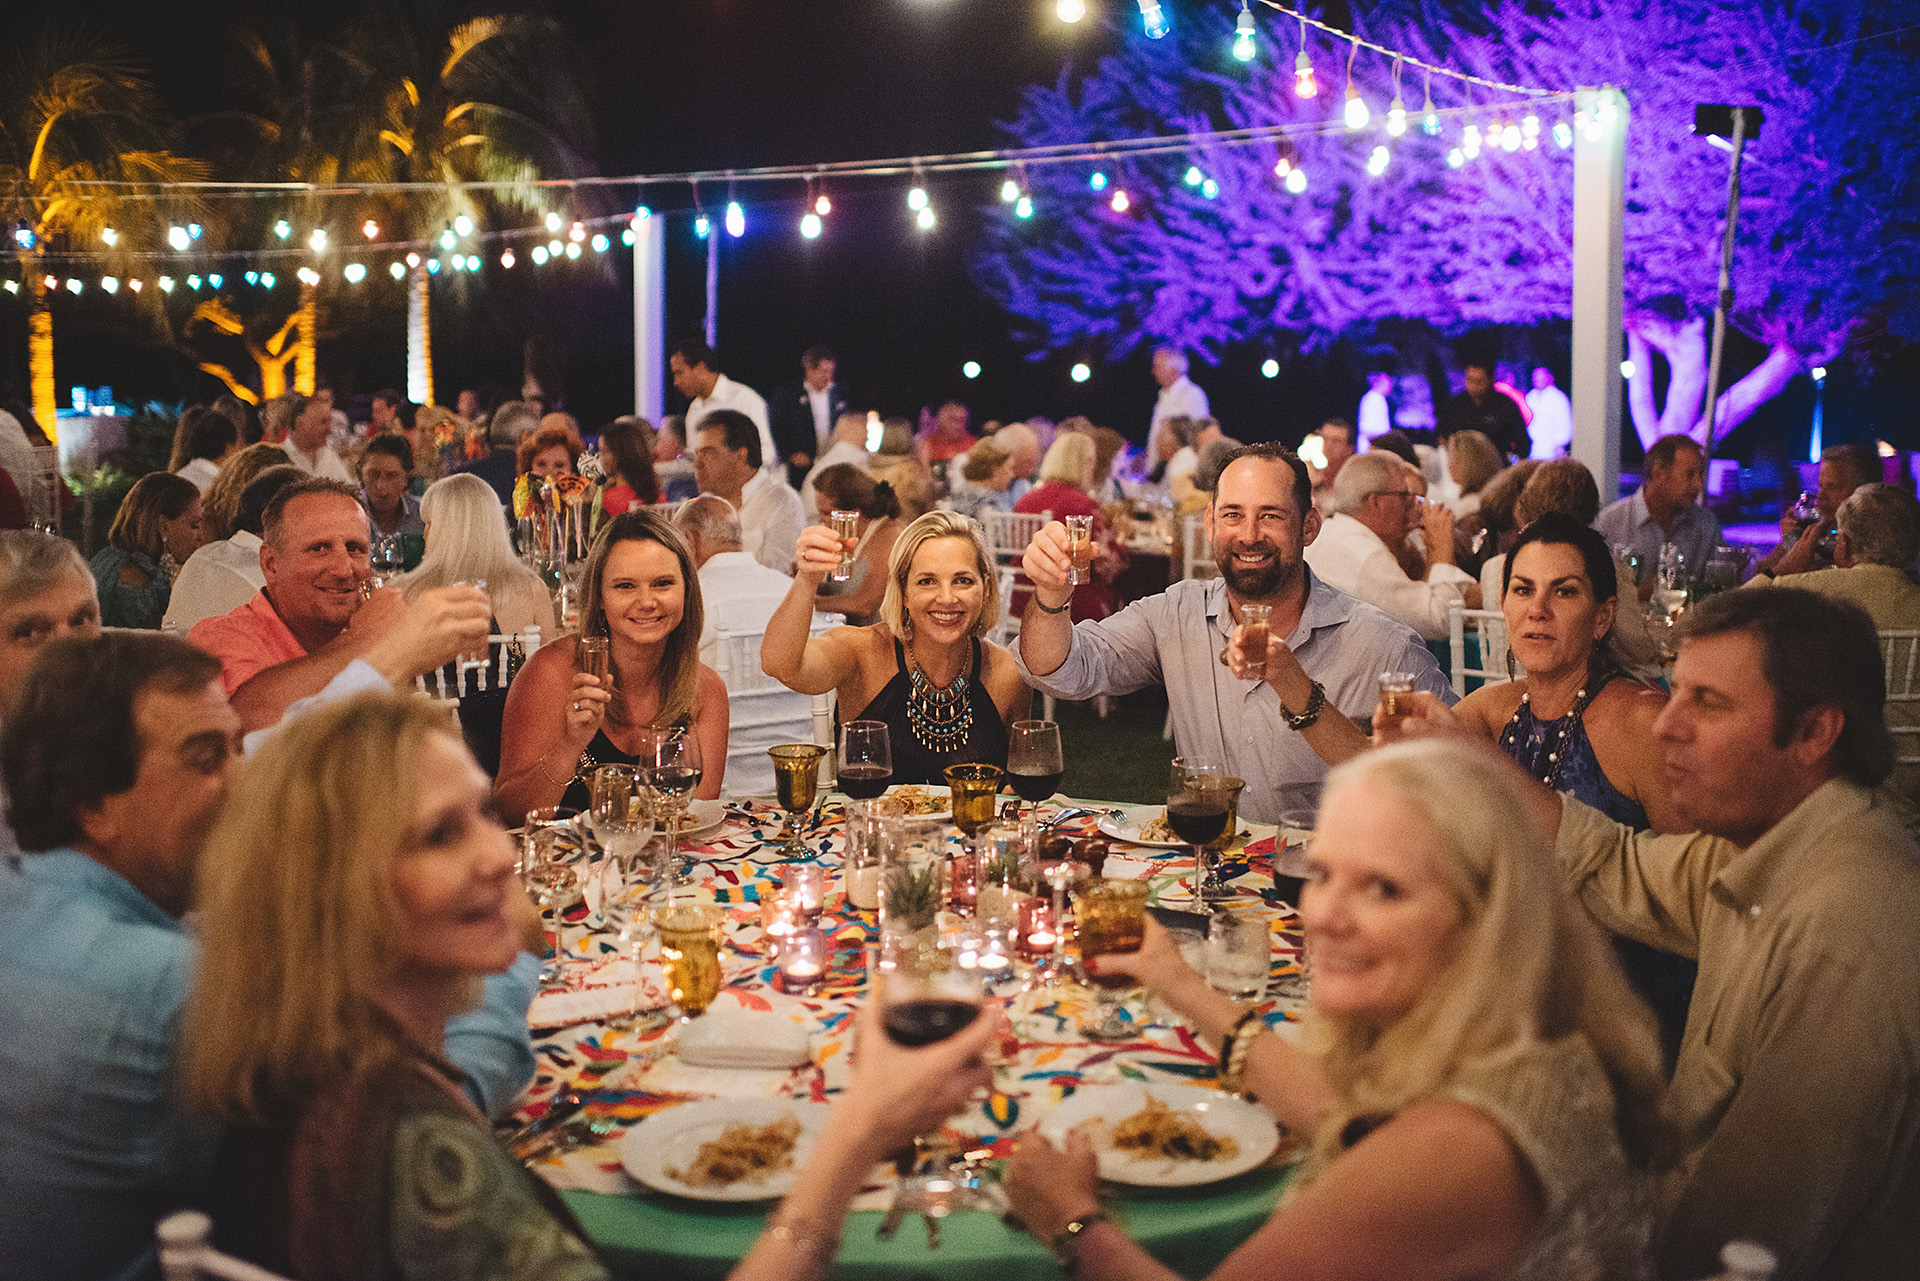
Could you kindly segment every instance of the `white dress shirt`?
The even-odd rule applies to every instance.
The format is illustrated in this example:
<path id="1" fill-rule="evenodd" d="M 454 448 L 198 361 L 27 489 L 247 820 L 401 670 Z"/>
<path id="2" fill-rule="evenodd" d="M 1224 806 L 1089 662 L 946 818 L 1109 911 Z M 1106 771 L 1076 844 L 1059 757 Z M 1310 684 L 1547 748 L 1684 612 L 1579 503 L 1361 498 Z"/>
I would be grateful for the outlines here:
<path id="1" fill-rule="evenodd" d="M 213 541 L 195 550 L 175 577 L 161 629 L 182 634 L 203 619 L 224 615 L 247 602 L 266 586 L 260 563 L 261 537 L 246 531 L 237 531 L 229 539 Z"/>
<path id="2" fill-rule="evenodd" d="M 762 469 L 784 468 L 784 464 L 774 445 L 770 431 L 765 400 L 754 390 L 721 374 L 716 376 L 716 382 L 710 395 L 693 399 L 686 414 L 687 438 L 690 446 L 697 445 L 696 436 L 701 420 L 714 410 L 731 409 L 742 413 L 755 423 L 761 439 Z"/>
<path id="3" fill-rule="evenodd" d="M 208 492 L 218 472 L 218 464 L 206 458 L 194 458 L 181 466 L 175 474 L 192 482 L 204 497 Z"/>
<path id="4" fill-rule="evenodd" d="M 315 454 L 309 455 L 300 450 L 290 437 L 280 443 L 293 465 L 309 475 L 350 484 L 354 483 L 354 478 L 342 459 L 328 446 L 323 444 Z"/>
<path id="5" fill-rule="evenodd" d="M 796 557 L 798 536 L 808 522 L 800 497 L 784 480 L 762 470 L 745 484 L 739 509 L 743 548 L 763 565 L 785 574 L 792 568 Z"/>
<path id="6" fill-rule="evenodd" d="M 1529 390 L 1524 396 L 1533 417 L 1528 427 L 1531 444 L 1530 456 L 1534 459 L 1549 460 L 1565 456 L 1572 441 L 1574 428 L 1569 397 L 1558 386 Z"/>
<path id="7" fill-rule="evenodd" d="M 816 456 L 827 448 L 834 425 L 832 417 L 832 385 L 817 390 L 803 382 L 803 388 L 807 397 L 815 428 L 816 440 Z"/>
<path id="8" fill-rule="evenodd" d="M 1430 640 L 1445 639 L 1449 633 L 1449 606 L 1463 599 L 1464 590 L 1475 579 L 1454 565 L 1434 565 L 1424 580 L 1409 579 L 1388 545 L 1372 530 L 1349 514 L 1337 513 L 1326 520 L 1317 539 L 1305 549 L 1305 559 L 1316 574 L 1335 587 L 1390 614 Z"/>
<path id="9" fill-rule="evenodd" d="M 1360 399 L 1357 416 L 1357 431 L 1360 442 L 1367 442 L 1393 429 L 1390 404 L 1387 396 L 1370 388 Z"/>
<path id="10" fill-rule="evenodd" d="M 1149 443 L 1150 447 L 1164 419 L 1175 416 L 1185 416 L 1196 420 L 1210 415 L 1207 394 L 1183 374 L 1159 392 L 1150 422 Z"/>
<path id="11" fill-rule="evenodd" d="M 700 661 L 718 668 L 717 634 L 721 631 L 762 631 L 792 585 L 791 577 L 763 565 L 745 551 L 715 553 L 702 565 L 698 573 L 704 609 L 704 623 L 700 641 Z"/>

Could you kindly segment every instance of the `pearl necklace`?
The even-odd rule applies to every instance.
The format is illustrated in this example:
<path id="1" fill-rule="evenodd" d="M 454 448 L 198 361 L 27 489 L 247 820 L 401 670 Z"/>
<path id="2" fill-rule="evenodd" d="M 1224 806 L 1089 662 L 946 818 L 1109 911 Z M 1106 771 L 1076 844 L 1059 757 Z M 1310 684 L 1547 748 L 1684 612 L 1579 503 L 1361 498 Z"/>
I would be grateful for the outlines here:
<path id="1" fill-rule="evenodd" d="M 1536 717 L 1531 719 L 1551 736 L 1551 746 L 1543 763 L 1536 760 L 1532 771 L 1541 783 L 1554 789 L 1565 758 L 1567 747 L 1584 711 L 1590 700 L 1588 689 L 1584 686 L 1578 690 L 1570 712 L 1552 721 L 1541 721 Z M 1519 728 L 1523 712 L 1530 714 L 1530 693 L 1523 693 L 1520 704 L 1502 732 L 1499 742 L 1503 751 L 1518 762 Z M 1548 745 L 1543 737 L 1542 746 Z"/>

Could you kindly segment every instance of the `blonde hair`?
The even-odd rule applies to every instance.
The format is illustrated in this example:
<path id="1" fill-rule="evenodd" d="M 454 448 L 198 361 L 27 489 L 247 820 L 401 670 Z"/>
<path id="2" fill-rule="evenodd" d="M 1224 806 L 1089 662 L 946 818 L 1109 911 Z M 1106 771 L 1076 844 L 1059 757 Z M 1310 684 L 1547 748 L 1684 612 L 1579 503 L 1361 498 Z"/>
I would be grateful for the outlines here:
<path id="1" fill-rule="evenodd" d="M 1091 437 L 1084 433 L 1068 431 L 1058 435 L 1042 461 L 1039 472 L 1040 483 L 1051 481 L 1064 482 L 1083 492 L 1090 491 L 1093 483 L 1096 447 Z"/>
<path id="2" fill-rule="evenodd" d="M 581 605 L 580 636 L 604 636 L 608 634 L 603 594 L 605 567 L 614 547 L 624 542 L 657 542 L 675 555 L 683 581 L 683 615 L 679 625 L 667 636 L 658 670 L 662 702 L 652 724 L 663 727 L 686 724 L 697 711 L 700 668 L 698 644 L 704 625 L 704 605 L 696 567 L 685 539 L 669 520 L 646 508 L 631 508 L 606 524 L 592 546 L 580 579 Z M 607 709 L 607 720 L 618 727 L 627 724 L 624 699 L 620 698 L 618 664 L 609 668 L 615 695 Z"/>
<path id="3" fill-rule="evenodd" d="M 1526 781 L 1512 763 L 1483 746 L 1429 739 L 1367 752 L 1333 771 L 1326 784 L 1327 814 L 1342 808 L 1342 796 L 1363 783 L 1391 794 L 1421 817 L 1430 836 L 1441 874 L 1461 912 L 1460 943 L 1451 961 L 1429 982 L 1412 1009 L 1388 1026 L 1315 1010 L 1313 1035 L 1336 1100 L 1315 1134 L 1314 1157 L 1323 1164 L 1348 1147 L 1347 1129 L 1355 1120 L 1393 1116 L 1478 1066 L 1497 1063 L 1520 1045 L 1583 1033 L 1612 1083 L 1622 1147 L 1637 1164 L 1653 1165 L 1666 1156 L 1668 1138 L 1659 1108 L 1665 1085 L 1655 1020 L 1629 987 L 1598 928 L 1571 897 L 1547 835 L 1527 819 Z"/>
<path id="4" fill-rule="evenodd" d="M 291 466 L 289 456 L 277 445 L 262 442 L 246 446 L 228 457 L 220 466 L 203 502 L 203 535 L 209 542 L 230 538 L 236 531 L 240 500 L 247 486 L 262 473 L 275 466 Z"/>
<path id="5" fill-rule="evenodd" d="M 508 614 L 551 614 L 551 597 L 544 583 L 514 554 L 497 494 L 487 482 L 472 473 L 460 473 L 438 480 L 422 493 L 420 519 L 430 527 L 426 550 L 420 565 L 398 583 L 411 602 L 427 590 L 464 582 L 483 581 L 496 618 Z"/>
<path id="6" fill-rule="evenodd" d="M 201 911 L 200 950 L 183 1029 L 182 1081 L 186 1099 L 195 1109 L 224 1122 L 262 1119 L 400 1051 L 399 1035 L 367 995 L 391 969 L 397 922 L 389 874 L 413 827 L 421 745 L 434 733 L 459 743 L 443 712 L 414 695 L 365 694 L 314 710 L 281 728 L 240 773 L 199 860 L 196 899 Z"/>
<path id="7" fill-rule="evenodd" d="M 973 636 L 983 636 L 998 621 L 1002 606 L 997 579 L 981 525 L 970 516 L 934 509 L 915 519 L 903 529 L 894 544 L 889 561 L 889 577 L 879 612 L 882 620 L 895 637 L 904 641 L 911 638 L 905 607 L 905 585 L 915 553 L 927 542 L 948 538 L 962 539 L 971 543 L 984 592 L 982 610 L 970 629 Z"/>

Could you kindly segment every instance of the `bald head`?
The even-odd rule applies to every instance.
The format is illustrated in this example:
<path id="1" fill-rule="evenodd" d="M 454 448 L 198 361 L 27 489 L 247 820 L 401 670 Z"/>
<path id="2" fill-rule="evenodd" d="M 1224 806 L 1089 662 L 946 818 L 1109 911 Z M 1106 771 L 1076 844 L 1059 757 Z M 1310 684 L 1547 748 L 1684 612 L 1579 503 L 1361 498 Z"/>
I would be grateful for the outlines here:
<path id="1" fill-rule="evenodd" d="M 714 495 L 701 495 L 685 503 L 674 516 L 673 522 L 687 540 L 697 568 L 704 565 L 712 556 L 725 552 L 739 552 L 742 548 L 742 530 L 738 514 L 731 504 Z"/>

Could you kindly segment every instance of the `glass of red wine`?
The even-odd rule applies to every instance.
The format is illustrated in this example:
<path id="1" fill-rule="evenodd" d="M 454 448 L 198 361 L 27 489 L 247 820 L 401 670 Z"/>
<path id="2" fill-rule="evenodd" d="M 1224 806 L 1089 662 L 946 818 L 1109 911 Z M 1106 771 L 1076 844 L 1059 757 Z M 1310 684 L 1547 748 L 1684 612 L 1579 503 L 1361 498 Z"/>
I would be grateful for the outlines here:
<path id="1" fill-rule="evenodd" d="M 851 799 L 863 802 L 878 798 L 890 786 L 893 771 L 887 722 L 876 720 L 853 720 L 841 725 L 840 764 L 838 774 L 840 788 Z"/>
<path id="2" fill-rule="evenodd" d="M 1209 860 L 1207 846 L 1223 836 L 1228 821 L 1229 797 L 1224 766 L 1190 757 L 1180 757 L 1171 762 L 1166 821 L 1177 837 L 1192 847 L 1196 868 L 1194 893 L 1201 902 L 1211 904 L 1230 900 L 1234 895 L 1218 878 L 1217 855 Z"/>
<path id="3" fill-rule="evenodd" d="M 1059 727 L 1055 722 L 1043 720 L 1018 720 L 1010 726 L 1007 779 L 1021 800 L 1036 806 L 1052 797 L 1058 791 L 1064 770 Z"/>
<path id="4" fill-rule="evenodd" d="M 877 999 L 882 1028 L 888 1039 L 903 1047 L 918 1048 L 941 1042 L 970 1026 L 983 1010 L 990 975 L 979 966 L 976 952 L 934 945 L 903 934 L 883 937 Z M 916 1135 L 911 1150 L 902 1150 L 895 1158 L 903 1204 L 918 1204 L 932 1190 L 931 1182 L 941 1174 L 930 1160 L 932 1146 Z"/>

